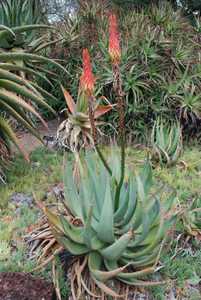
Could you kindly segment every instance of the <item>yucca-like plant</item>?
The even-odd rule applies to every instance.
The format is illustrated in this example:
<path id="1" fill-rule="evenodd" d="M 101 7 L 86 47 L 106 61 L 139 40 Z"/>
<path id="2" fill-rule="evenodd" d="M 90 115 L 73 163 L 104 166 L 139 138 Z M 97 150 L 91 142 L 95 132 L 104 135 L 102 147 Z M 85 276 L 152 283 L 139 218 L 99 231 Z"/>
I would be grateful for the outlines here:
<path id="1" fill-rule="evenodd" d="M 93 90 L 94 88 L 95 79 L 92 73 L 89 54 L 86 48 L 83 52 L 83 73 L 80 79 L 80 84 L 78 94 L 77 102 L 75 103 L 73 99 L 66 89 L 62 88 L 63 92 L 69 112 L 68 118 L 61 123 L 57 131 L 57 141 L 59 146 L 70 149 L 72 152 L 79 151 L 81 148 L 92 147 L 94 146 L 94 142 L 91 133 L 91 126 L 89 114 L 88 104 L 89 100 L 93 102 L 95 123 L 96 128 L 104 122 L 97 121 L 101 116 L 108 112 L 112 109 L 112 105 L 109 104 L 105 105 L 100 105 L 100 101 L 96 100 L 93 96 L 89 94 L 89 90 Z"/>
<path id="2" fill-rule="evenodd" d="M 181 217 L 184 227 L 184 228 L 189 235 L 192 236 L 200 238 L 201 234 L 201 200 L 199 197 L 198 199 L 194 200 L 190 206 L 185 208 L 184 209 L 182 214 Z"/>
<path id="3" fill-rule="evenodd" d="M 151 139 L 151 145 L 152 149 L 151 152 L 152 160 L 161 164 L 162 165 L 170 166 L 176 163 L 178 160 L 181 154 L 182 150 L 182 135 L 181 130 L 179 124 L 166 124 L 163 120 L 159 119 L 155 122 L 155 123 L 152 130 Z"/>

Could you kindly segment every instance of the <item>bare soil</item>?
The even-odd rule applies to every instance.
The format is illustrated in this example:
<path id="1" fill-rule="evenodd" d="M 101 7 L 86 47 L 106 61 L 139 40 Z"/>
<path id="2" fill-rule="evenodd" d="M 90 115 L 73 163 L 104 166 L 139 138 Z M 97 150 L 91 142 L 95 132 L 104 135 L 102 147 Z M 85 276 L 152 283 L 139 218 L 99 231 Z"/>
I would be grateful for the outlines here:
<path id="1" fill-rule="evenodd" d="M 18 132 L 17 134 L 20 141 L 20 143 L 24 150 L 29 154 L 34 150 L 39 147 L 43 145 L 38 139 L 31 134 L 32 133 L 21 131 L 23 132 Z M 42 138 L 44 137 L 42 136 L 55 136 L 56 134 L 57 129 L 60 122 L 56 119 L 52 120 L 47 122 L 48 128 L 47 130 L 43 125 L 39 125 L 38 130 L 38 131 Z"/>
<path id="2" fill-rule="evenodd" d="M 6 273 L 2 272 L 1 274 L 0 272 L 0 300 L 50 300 L 52 299 L 53 289 L 53 285 L 50 283 L 44 280 L 39 278 L 35 278 L 29 274 L 27 273 L 21 273 L 17 272 L 11 273 Z"/>

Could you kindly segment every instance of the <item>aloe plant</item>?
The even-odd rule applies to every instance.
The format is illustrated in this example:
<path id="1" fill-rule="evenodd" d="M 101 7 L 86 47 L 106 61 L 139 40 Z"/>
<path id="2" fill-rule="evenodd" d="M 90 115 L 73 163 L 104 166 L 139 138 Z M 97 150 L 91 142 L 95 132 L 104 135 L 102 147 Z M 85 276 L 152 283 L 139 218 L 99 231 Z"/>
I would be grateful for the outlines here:
<path id="1" fill-rule="evenodd" d="M 69 113 L 68 118 L 61 123 L 57 131 L 57 143 L 62 147 L 70 149 L 73 152 L 77 151 L 82 148 L 93 147 L 94 143 L 91 132 L 91 126 L 88 106 L 88 102 L 92 99 L 94 110 L 95 124 L 96 128 L 104 123 L 98 120 L 100 117 L 108 112 L 112 109 L 112 105 L 108 104 L 103 106 L 100 102 L 105 98 L 101 96 L 99 100 L 94 97 L 88 94 L 88 89 L 93 89 L 93 87 L 95 80 L 92 73 L 89 54 L 87 49 L 83 49 L 83 73 L 80 79 L 80 85 L 78 93 L 77 101 L 75 102 L 67 90 L 62 87 L 63 92 L 66 102 Z M 84 83 L 83 83 L 86 78 L 86 88 Z"/>
<path id="2" fill-rule="evenodd" d="M 0 165 L 1 181 L 4 181 L 3 169 L 6 165 L 6 161 L 10 155 L 10 149 L 11 143 L 14 143 L 23 154 L 26 159 L 29 160 L 27 154 L 20 145 L 19 141 L 10 124 L 10 117 L 14 118 L 18 122 L 20 123 L 40 140 L 40 137 L 38 132 L 32 119 L 29 115 L 34 116 L 42 122 L 46 126 L 47 126 L 45 122 L 38 112 L 36 107 L 44 107 L 53 113 L 55 113 L 53 109 L 47 104 L 47 99 L 51 99 L 54 101 L 58 101 L 55 97 L 30 80 L 30 75 L 34 78 L 41 77 L 45 80 L 47 80 L 45 76 L 42 73 L 34 71 L 32 68 L 21 65 L 12 64 L 12 59 L 18 59 L 25 56 L 28 62 L 30 57 L 40 61 L 51 63 L 55 65 L 63 71 L 63 67 L 49 59 L 36 55 L 17 53 L 0 53 L 0 107 L 1 111 L 0 120 Z M 28 73 L 29 79 L 26 79 Z"/>
<path id="3" fill-rule="evenodd" d="M 76 256 L 85 255 L 87 260 L 87 264 L 90 275 L 94 280 L 98 286 L 105 285 L 111 279 L 117 279 L 129 285 L 144 286 L 159 284 L 159 282 L 151 282 L 144 280 L 148 274 L 154 273 L 157 269 L 157 265 L 163 241 L 175 218 L 174 213 L 170 214 L 170 208 L 175 196 L 171 196 L 161 207 L 159 194 L 151 196 L 150 191 L 152 184 L 152 171 L 149 161 L 145 164 L 141 172 L 138 176 L 134 177 L 132 172 L 128 171 L 120 192 L 118 206 L 115 202 L 116 184 L 120 179 L 121 171 L 119 156 L 115 154 L 113 149 L 110 165 L 113 173 L 112 178 L 108 173 L 101 161 L 97 158 L 96 154 L 89 153 L 86 157 L 80 164 L 79 171 L 80 171 L 79 184 L 73 178 L 74 169 L 72 164 L 68 163 L 65 169 L 64 175 L 65 205 L 70 211 L 70 216 L 67 216 L 54 213 L 45 206 L 44 211 L 47 216 L 55 238 L 60 244 L 72 254 Z M 109 294 L 113 294 L 112 290 L 108 289 Z M 80 225 L 74 225 L 76 221 Z"/>
<path id="4" fill-rule="evenodd" d="M 195 199 L 189 207 L 184 208 L 183 212 L 181 216 L 182 221 L 185 229 L 187 233 L 191 236 L 197 237 L 200 238 L 201 234 L 201 199 L 199 198 L 197 199 Z"/>
<path id="5" fill-rule="evenodd" d="M 181 130 L 179 124 L 175 124 L 173 123 L 169 125 L 164 123 L 164 121 L 160 119 L 158 119 L 155 123 L 152 130 L 151 139 L 151 145 L 152 149 L 151 152 L 152 160 L 155 162 L 159 162 L 161 165 L 165 165 L 170 166 L 176 163 L 180 156 L 182 151 L 182 137 Z"/>
<path id="6" fill-rule="evenodd" d="M 50 87 L 52 84 L 46 75 L 50 73 L 40 64 L 52 64 L 64 74 L 68 72 L 60 64 L 37 53 L 54 42 L 48 42 L 48 36 L 47 31 L 54 28 L 44 24 L 38 24 L 42 12 L 38 10 L 40 6 L 36 7 L 39 2 L 38 0 L 24 1 L 6 0 L 1 2 L 0 7 L 0 21 L 2 25 L 0 25 L 0 108 L 1 112 L 0 119 L 0 151 L 1 181 L 4 181 L 3 169 L 10 154 L 10 144 L 14 143 L 23 154 L 28 161 L 28 156 L 20 145 L 9 121 L 11 117 L 18 121 L 35 136 L 40 139 L 40 137 L 31 117 L 34 116 L 42 122 L 46 126 L 45 122 L 37 111 L 39 107 L 44 107 L 54 113 L 54 110 L 47 104 L 47 100 L 52 99 L 54 102 L 58 100 L 52 95 L 35 83 L 37 78 L 47 82 Z M 56 78 L 55 74 L 51 72 L 51 77 Z M 45 35 L 41 36 L 42 30 L 45 30 Z"/>
<path id="7" fill-rule="evenodd" d="M 96 289 L 90 289 L 93 284 L 90 280 L 106 294 L 115 297 L 124 297 L 111 288 L 110 280 L 115 280 L 128 286 L 146 286 L 157 285 L 162 283 L 147 280 L 147 276 L 156 272 L 161 250 L 168 231 L 175 221 L 175 213 L 170 211 L 174 200 L 174 195 L 170 196 L 162 207 L 158 191 L 155 195 L 151 193 L 152 181 L 152 172 L 150 162 L 146 161 L 141 172 L 134 176 L 132 171 L 126 168 L 125 159 L 124 101 L 120 70 L 121 52 L 116 17 L 112 14 L 109 19 L 110 23 L 110 32 L 109 53 L 113 69 L 114 91 L 117 101 L 119 116 L 120 154 L 113 149 L 107 159 L 97 146 L 95 117 L 96 111 L 93 102 L 94 81 L 89 64 L 85 64 L 84 72 L 81 78 L 81 92 L 89 97 L 88 102 L 89 116 L 92 134 L 97 153 L 88 152 L 84 159 L 76 157 L 76 172 L 75 174 L 74 162 L 68 163 L 64 172 L 64 183 L 65 199 L 63 203 L 67 214 L 56 213 L 41 204 L 46 215 L 54 236 L 59 244 L 77 258 L 71 272 L 71 286 L 73 299 L 79 299 L 84 290 L 91 295 L 98 297 Z M 70 108 L 75 106 L 69 97 Z M 87 271 L 91 276 L 85 280 Z M 75 286 L 79 287 L 76 294 Z"/>
<path id="8" fill-rule="evenodd" d="M 23 25 L 32 24 L 37 24 L 41 22 L 43 22 L 44 18 L 42 4 L 41 0 L 2 0 L 0 4 L 1 9 L 0 12 L 0 23 L 10 27 Z"/>

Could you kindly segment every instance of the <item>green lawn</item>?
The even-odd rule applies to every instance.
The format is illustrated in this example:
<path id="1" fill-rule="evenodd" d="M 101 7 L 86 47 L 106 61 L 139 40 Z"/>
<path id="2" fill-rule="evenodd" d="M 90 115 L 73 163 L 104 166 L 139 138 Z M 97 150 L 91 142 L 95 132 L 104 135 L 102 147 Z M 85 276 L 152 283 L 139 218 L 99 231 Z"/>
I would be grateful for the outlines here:
<path id="1" fill-rule="evenodd" d="M 28 226 L 37 222 L 39 208 L 29 208 L 25 206 L 21 208 L 20 213 L 16 213 L 16 207 L 8 201 L 10 197 L 14 192 L 20 192 L 30 194 L 34 191 L 38 198 L 42 198 L 52 186 L 62 181 L 62 172 L 63 158 L 61 154 L 47 150 L 44 148 L 39 148 L 32 153 L 31 158 L 31 164 L 27 164 L 21 157 L 17 157 L 11 166 L 7 173 L 8 184 L 0 189 L 0 260 L 0 272 L 5 271 L 31 271 L 35 265 L 35 261 L 31 261 L 27 259 L 27 250 L 23 240 L 23 236 Z M 183 300 L 187 299 L 192 300 L 201 299 L 201 293 L 198 288 L 201 276 L 201 251 L 199 245 L 195 241 L 185 242 L 182 225 L 178 222 L 173 240 L 169 240 L 167 250 L 163 252 L 161 260 L 161 273 L 168 282 L 167 285 L 155 288 L 150 290 L 150 299 L 158 300 L 167 299 L 172 290 L 176 290 L 178 298 Z M 170 188 L 177 191 L 177 199 L 179 205 L 191 202 L 195 198 L 200 197 L 201 153 L 197 147 L 185 149 L 177 166 L 170 168 L 155 167 L 154 172 L 155 191 L 157 190 L 159 183 L 163 183 Z M 141 150 L 129 148 L 127 152 L 127 163 L 136 173 L 140 167 L 145 156 L 145 152 Z M 40 273 L 47 278 L 51 276 L 48 268 Z M 3 250 L 5 254 L 11 252 L 7 257 L 2 259 L 1 257 Z M 68 155 L 69 159 L 72 155 Z"/>

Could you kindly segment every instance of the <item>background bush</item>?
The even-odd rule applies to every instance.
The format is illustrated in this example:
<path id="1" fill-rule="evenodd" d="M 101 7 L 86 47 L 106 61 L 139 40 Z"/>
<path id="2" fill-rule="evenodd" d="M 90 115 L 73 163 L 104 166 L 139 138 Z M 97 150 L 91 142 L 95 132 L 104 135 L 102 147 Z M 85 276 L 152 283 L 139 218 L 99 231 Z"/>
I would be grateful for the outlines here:
<path id="1" fill-rule="evenodd" d="M 155 120 L 159 117 L 169 120 L 179 120 L 183 130 L 184 136 L 189 137 L 194 136 L 198 137 L 200 128 L 200 115 L 201 111 L 200 92 L 201 63 L 200 56 L 200 35 L 201 25 L 199 16 L 194 18 L 194 27 L 179 9 L 175 10 L 168 1 L 159 2 L 158 6 L 152 5 L 147 9 L 126 9 L 120 6 L 114 6 L 118 14 L 122 35 L 122 49 L 123 63 L 121 64 L 126 103 L 126 116 L 127 132 L 132 140 L 144 141 Z M 58 79 L 71 93 L 75 99 L 80 71 L 81 48 L 88 47 L 93 58 L 94 69 L 97 79 L 97 94 L 104 95 L 109 101 L 113 102 L 112 81 L 112 73 L 107 52 L 107 19 L 111 6 L 111 1 L 103 1 L 99 3 L 92 1 L 82 1 L 76 14 L 70 15 L 64 20 L 57 23 L 58 28 L 57 35 L 64 37 L 61 46 L 56 45 L 51 48 L 51 56 L 63 63 L 70 75 L 64 78 L 63 74 L 58 74 Z M 54 88 L 50 91 L 60 100 L 52 105 L 56 109 L 61 110 L 66 106 L 59 85 L 54 84 Z M 105 128 L 107 135 L 113 134 L 117 123 L 117 111 L 113 110 L 108 119 L 114 126 Z"/>

